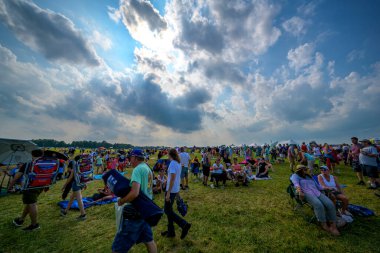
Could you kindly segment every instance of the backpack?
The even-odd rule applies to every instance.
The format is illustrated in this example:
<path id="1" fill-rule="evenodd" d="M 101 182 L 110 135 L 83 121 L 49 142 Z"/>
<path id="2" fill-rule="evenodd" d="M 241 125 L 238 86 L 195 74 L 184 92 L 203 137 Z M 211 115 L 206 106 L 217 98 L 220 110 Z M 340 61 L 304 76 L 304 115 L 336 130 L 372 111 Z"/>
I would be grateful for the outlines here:
<path id="1" fill-rule="evenodd" d="M 181 198 L 179 194 L 177 194 L 176 199 L 177 209 L 180 214 L 184 217 L 187 213 L 188 209 L 188 206 L 186 202 Z"/>
<path id="2" fill-rule="evenodd" d="M 58 172 L 59 166 L 59 160 L 50 158 L 41 157 L 30 163 L 26 164 L 26 169 L 24 174 L 25 176 L 25 181 L 23 186 L 23 190 L 26 190 L 40 188 L 46 188 L 46 189 L 50 186 L 55 183 Z"/>
<path id="3" fill-rule="evenodd" d="M 84 184 L 92 180 L 93 180 L 93 172 L 92 157 L 88 154 L 84 154 L 80 155 L 75 158 L 76 162 L 74 162 L 75 168 L 73 168 L 74 172 L 75 179 L 78 184 Z"/>
<path id="4" fill-rule="evenodd" d="M 357 205 L 349 204 L 348 207 L 349 212 L 353 214 L 354 215 L 363 217 L 367 217 L 375 215 L 374 211 L 371 210 L 367 208 Z"/>

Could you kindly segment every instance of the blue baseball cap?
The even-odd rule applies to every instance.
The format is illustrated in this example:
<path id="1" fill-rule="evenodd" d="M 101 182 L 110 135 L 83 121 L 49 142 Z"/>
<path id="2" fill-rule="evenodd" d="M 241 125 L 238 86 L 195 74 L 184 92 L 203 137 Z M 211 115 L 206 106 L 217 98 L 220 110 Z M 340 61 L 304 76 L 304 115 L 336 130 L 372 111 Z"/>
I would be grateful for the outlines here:
<path id="1" fill-rule="evenodd" d="M 140 149 L 133 149 L 130 154 L 129 157 L 136 156 L 134 157 L 145 158 L 145 156 L 144 152 Z"/>

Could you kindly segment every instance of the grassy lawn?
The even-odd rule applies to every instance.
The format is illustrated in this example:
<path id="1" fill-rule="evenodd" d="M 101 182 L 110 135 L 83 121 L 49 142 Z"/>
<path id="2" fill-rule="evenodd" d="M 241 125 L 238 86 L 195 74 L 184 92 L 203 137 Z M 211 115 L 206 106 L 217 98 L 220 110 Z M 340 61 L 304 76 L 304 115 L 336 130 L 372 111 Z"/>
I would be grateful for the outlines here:
<path id="1" fill-rule="evenodd" d="M 377 216 L 366 218 L 355 217 L 355 222 L 341 230 L 342 236 L 334 237 L 321 230 L 316 224 L 306 222 L 303 217 L 292 211 L 286 189 L 289 183 L 289 172 L 288 163 L 281 165 L 274 165 L 275 171 L 270 173 L 273 180 L 251 182 L 249 187 L 235 187 L 230 181 L 225 189 L 214 189 L 204 187 L 200 182 L 190 182 L 190 191 L 180 193 L 189 205 L 189 212 L 185 219 L 192 223 L 192 227 L 187 238 L 183 240 L 179 240 L 180 230 L 176 231 L 178 236 L 174 239 L 162 238 L 159 233 L 165 229 L 167 221 L 165 216 L 153 230 L 156 243 L 160 252 L 307 252 L 380 252 L 380 218 Z M 79 222 L 74 219 L 79 215 L 79 211 L 70 211 L 67 217 L 60 217 L 57 204 L 60 199 L 63 181 L 60 181 L 47 192 L 40 195 L 39 202 L 39 222 L 42 229 L 32 232 L 25 232 L 13 226 L 12 219 L 20 215 L 22 208 L 21 195 L 17 194 L 0 198 L 0 252 L 111 252 L 111 247 L 115 232 L 115 217 L 113 204 L 87 208 L 88 220 Z M 380 214 L 380 199 L 365 187 L 356 185 L 357 180 L 351 169 L 341 165 L 339 178 L 341 183 L 347 185 L 345 192 L 349 197 L 351 203 L 365 206 Z M 91 196 L 98 188 L 102 187 L 102 181 L 92 181 L 83 193 L 84 196 Z M 145 248 L 142 244 L 133 247 L 132 252 L 145 252 Z M 163 206 L 163 194 L 154 197 L 158 205 Z M 29 217 L 25 223 L 29 226 Z"/>

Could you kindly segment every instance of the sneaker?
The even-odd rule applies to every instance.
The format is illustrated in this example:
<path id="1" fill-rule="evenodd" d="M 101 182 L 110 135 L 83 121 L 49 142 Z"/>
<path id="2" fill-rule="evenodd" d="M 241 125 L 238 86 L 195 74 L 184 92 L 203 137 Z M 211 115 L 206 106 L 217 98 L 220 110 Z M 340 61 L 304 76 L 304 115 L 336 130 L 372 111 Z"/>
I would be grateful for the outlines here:
<path id="1" fill-rule="evenodd" d="M 367 189 L 374 190 L 378 188 L 375 186 L 370 185 Z"/>
<path id="2" fill-rule="evenodd" d="M 238 187 L 239 187 L 239 183 L 236 183 L 235 186 Z"/>
<path id="3" fill-rule="evenodd" d="M 67 211 L 65 209 L 61 209 L 60 211 L 60 215 L 63 217 L 65 217 L 67 215 Z"/>
<path id="4" fill-rule="evenodd" d="M 23 231 L 33 231 L 39 229 L 40 229 L 40 227 L 38 223 L 34 225 L 32 225 L 32 224 L 25 228 L 23 228 Z"/>
<path id="5" fill-rule="evenodd" d="M 213 190 L 215 188 L 214 184 L 211 184 L 210 186 Z"/>
<path id="6" fill-rule="evenodd" d="M 24 220 L 22 220 L 22 219 L 18 217 L 19 218 L 15 218 L 13 221 L 13 224 L 18 227 L 22 226 L 23 222 L 24 224 Z"/>
<path id="7" fill-rule="evenodd" d="M 347 209 L 344 213 L 344 215 L 351 216 L 352 217 L 353 216 L 352 213 L 350 213 Z"/>
<path id="8" fill-rule="evenodd" d="M 175 233 L 169 233 L 168 231 L 164 231 L 160 233 L 162 234 L 161 235 L 168 238 L 172 238 L 175 237 Z"/>
<path id="9" fill-rule="evenodd" d="M 359 185 L 365 185 L 365 182 L 364 181 L 360 181 L 356 184 Z"/>
<path id="10" fill-rule="evenodd" d="M 81 215 L 76 218 L 76 219 L 81 221 L 82 220 L 86 220 L 87 217 L 85 213 L 84 215 Z"/>
<path id="11" fill-rule="evenodd" d="M 179 238 L 184 239 L 186 237 L 191 227 L 191 224 L 189 223 L 187 223 L 182 229 L 181 237 Z"/>

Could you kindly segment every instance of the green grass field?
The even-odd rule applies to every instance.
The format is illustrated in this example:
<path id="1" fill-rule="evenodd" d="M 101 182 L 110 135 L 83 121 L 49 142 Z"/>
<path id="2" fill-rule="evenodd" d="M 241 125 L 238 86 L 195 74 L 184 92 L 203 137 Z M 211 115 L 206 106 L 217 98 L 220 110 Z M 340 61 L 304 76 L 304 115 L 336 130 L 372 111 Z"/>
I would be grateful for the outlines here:
<path id="1" fill-rule="evenodd" d="M 281 165 L 274 165 L 275 171 L 270 173 L 273 180 L 251 182 L 249 187 L 236 187 L 229 181 L 226 189 L 214 189 L 204 187 L 200 182 L 195 183 L 190 179 L 190 191 L 180 193 L 189 205 L 189 212 L 185 219 L 192 223 L 192 227 L 186 240 L 179 240 L 180 230 L 177 230 L 177 238 L 171 239 L 161 237 L 160 232 L 165 230 L 167 221 L 165 215 L 153 231 L 159 252 L 314 252 L 380 252 L 380 218 L 376 216 L 367 218 L 356 217 L 354 222 L 341 230 L 341 236 L 337 237 L 332 236 L 323 231 L 315 224 L 306 222 L 302 216 L 292 211 L 286 189 L 289 183 L 289 173 L 288 163 Z M 0 198 L 0 252 L 111 252 L 111 247 L 115 232 L 115 213 L 113 204 L 93 207 L 87 209 L 88 219 L 80 222 L 76 221 L 79 211 L 72 211 L 65 217 L 60 217 L 57 204 L 60 199 L 63 181 L 59 181 L 50 191 L 41 194 L 38 202 L 40 230 L 32 232 L 25 232 L 13 226 L 12 219 L 20 215 L 22 208 L 21 195 L 17 194 Z M 345 192 L 349 197 L 351 203 L 365 206 L 380 214 L 380 199 L 370 190 L 363 186 L 356 186 L 357 179 L 351 169 L 341 165 L 339 178 L 341 183 L 347 185 Z M 102 187 L 102 181 L 92 181 L 83 193 L 84 196 L 91 196 L 98 188 Z M 145 246 L 140 244 L 133 247 L 132 252 L 145 252 Z M 163 194 L 154 197 L 158 205 L 163 206 Z M 25 225 L 29 225 L 28 217 Z"/>

